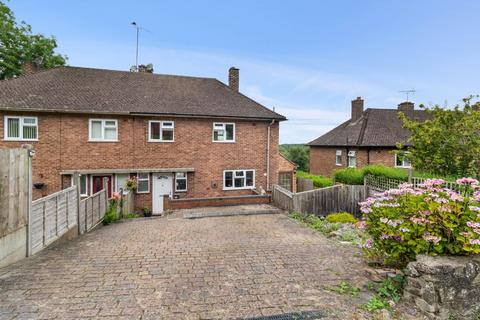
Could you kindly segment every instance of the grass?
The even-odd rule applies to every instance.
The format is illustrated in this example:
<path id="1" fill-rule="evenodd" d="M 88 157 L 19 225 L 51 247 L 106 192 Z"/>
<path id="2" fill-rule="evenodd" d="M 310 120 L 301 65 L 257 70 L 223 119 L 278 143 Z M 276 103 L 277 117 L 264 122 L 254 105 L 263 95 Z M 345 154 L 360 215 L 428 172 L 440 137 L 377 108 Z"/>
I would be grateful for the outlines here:
<path id="1" fill-rule="evenodd" d="M 316 175 L 311 174 L 303 171 L 297 171 L 297 177 L 308 179 L 312 180 L 315 188 L 322 188 L 330 186 L 334 185 L 333 184 L 333 180 L 330 178 L 322 176 Z"/>

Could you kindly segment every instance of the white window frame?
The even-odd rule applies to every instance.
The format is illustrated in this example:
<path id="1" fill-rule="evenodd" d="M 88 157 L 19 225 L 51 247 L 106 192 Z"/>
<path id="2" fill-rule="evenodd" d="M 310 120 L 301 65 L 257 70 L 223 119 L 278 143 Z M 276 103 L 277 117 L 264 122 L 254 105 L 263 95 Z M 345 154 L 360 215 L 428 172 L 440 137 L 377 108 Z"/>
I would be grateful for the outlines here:
<path id="1" fill-rule="evenodd" d="M 347 154 L 347 164 L 349 168 L 356 168 L 357 166 L 357 155 L 356 151 L 349 151 Z M 354 166 L 350 165 L 350 160 L 351 158 L 355 159 L 355 164 Z"/>
<path id="2" fill-rule="evenodd" d="M 136 176 L 137 184 L 137 188 L 136 193 L 139 194 L 146 194 L 150 193 L 150 173 L 140 172 L 139 174 L 138 172 Z M 147 186 L 147 191 L 139 191 L 138 188 L 140 180 L 143 181 L 148 181 Z M 142 174 L 146 174 L 147 176 L 147 178 L 140 178 L 140 175 Z"/>
<path id="3" fill-rule="evenodd" d="M 335 162 L 336 166 L 342 166 L 342 150 L 336 150 L 335 157 Z M 337 160 L 339 160 L 338 156 L 339 158 L 340 156 L 340 161 Z"/>
<path id="4" fill-rule="evenodd" d="M 240 169 L 236 170 L 232 169 L 233 170 L 224 170 L 223 173 L 223 190 L 248 190 L 255 189 L 255 184 L 256 174 L 255 169 Z M 235 187 L 235 180 L 236 172 L 243 172 L 244 174 L 244 187 Z M 246 172 L 249 171 L 253 171 L 253 186 L 246 186 Z M 225 184 L 226 172 L 232 172 L 232 176 L 233 180 L 232 187 L 226 187 Z"/>
<path id="5" fill-rule="evenodd" d="M 38 135 L 38 117 L 30 116 L 5 116 L 4 119 L 4 140 L 7 141 L 38 141 L 39 136 Z M 23 134 L 24 120 L 25 118 L 31 119 L 35 119 L 36 137 L 37 138 L 31 139 L 23 138 Z M 19 121 L 19 137 L 8 137 L 8 119 L 18 119 Z M 25 126 L 33 127 L 34 126 L 29 124 Z"/>
<path id="6" fill-rule="evenodd" d="M 397 160 L 399 160 L 398 158 L 398 154 L 395 154 L 395 167 L 400 168 L 407 168 L 407 169 L 412 167 L 410 162 L 410 165 L 405 165 L 405 159 L 406 158 L 402 159 L 402 165 L 397 165 Z M 406 154 L 410 154 L 409 153 L 408 151 L 406 151 L 402 153 Z"/>
<path id="7" fill-rule="evenodd" d="M 89 119 L 89 141 L 92 142 L 118 142 L 118 121 L 115 119 Z M 108 127 L 112 128 L 114 126 L 106 126 L 106 121 L 111 121 L 115 122 L 116 138 L 114 139 L 105 139 L 105 129 Z M 92 123 L 95 121 L 100 121 L 102 125 L 102 137 L 100 138 L 93 138 L 92 135 Z"/>
<path id="8" fill-rule="evenodd" d="M 83 197 L 87 197 L 89 192 L 89 179 L 88 175 L 84 174 L 86 175 L 80 175 L 78 180 L 80 185 L 80 196 Z M 85 189 L 86 193 L 81 193 L 82 188 L 81 187 L 81 178 L 84 177 L 85 177 Z"/>
<path id="9" fill-rule="evenodd" d="M 175 173 L 175 192 L 187 192 L 188 190 L 188 173 L 186 172 L 179 172 L 186 175 L 184 176 L 186 177 L 182 177 L 178 178 L 177 175 L 180 173 Z M 177 180 L 185 180 L 185 189 L 177 189 Z"/>
<path id="10" fill-rule="evenodd" d="M 153 120 L 149 120 L 148 123 L 148 142 L 166 142 L 170 143 L 175 141 L 175 126 L 174 121 L 165 121 Z M 160 125 L 160 139 L 152 139 L 151 134 L 151 124 L 154 123 L 159 123 Z M 163 140 L 163 130 L 161 129 L 169 129 L 171 128 L 172 129 L 173 139 L 171 140 Z M 164 127 L 165 122 L 166 123 L 170 123 L 173 125 L 170 127 Z"/>
<path id="11" fill-rule="evenodd" d="M 214 122 L 212 128 L 212 142 L 217 143 L 235 143 L 236 137 L 236 127 L 235 123 L 228 123 L 218 122 Z M 233 125 L 233 139 L 231 140 L 227 140 L 226 138 L 227 134 L 226 129 L 226 125 Z M 223 130 L 224 132 L 224 140 L 215 140 L 215 136 L 214 134 L 216 130 Z M 223 126 L 221 127 L 223 128 L 217 128 L 215 127 L 219 125 Z"/>

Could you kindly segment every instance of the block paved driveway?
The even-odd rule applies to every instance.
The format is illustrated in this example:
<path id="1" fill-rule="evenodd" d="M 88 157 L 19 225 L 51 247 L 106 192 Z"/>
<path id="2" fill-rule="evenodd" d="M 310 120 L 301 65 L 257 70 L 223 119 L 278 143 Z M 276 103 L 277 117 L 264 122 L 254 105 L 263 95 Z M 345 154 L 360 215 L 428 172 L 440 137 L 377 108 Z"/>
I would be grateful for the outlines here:
<path id="1" fill-rule="evenodd" d="M 281 214 L 269 215 L 224 217 L 189 220 L 178 218 L 165 218 L 137 219 L 108 226 L 51 249 L 47 249 L 35 256 L 0 270 L 0 319 L 68 319 L 72 318 L 135 319 L 233 319 L 273 315 L 304 310 L 322 310 L 326 315 L 324 319 L 356 319 L 357 307 L 351 296 L 334 293 L 324 287 L 328 285 L 336 285 L 343 280 L 359 283 L 364 281 L 363 265 L 355 247 L 338 245 Z"/>

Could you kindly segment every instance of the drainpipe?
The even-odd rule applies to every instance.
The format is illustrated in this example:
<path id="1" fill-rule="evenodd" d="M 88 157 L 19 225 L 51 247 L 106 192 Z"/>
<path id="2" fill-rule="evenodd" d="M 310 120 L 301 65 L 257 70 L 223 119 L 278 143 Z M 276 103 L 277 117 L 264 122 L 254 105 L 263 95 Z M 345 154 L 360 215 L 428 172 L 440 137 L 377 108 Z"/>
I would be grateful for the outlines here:
<path id="1" fill-rule="evenodd" d="M 272 118 L 271 124 L 270 122 L 267 128 L 267 164 L 266 162 L 267 170 L 267 191 L 270 191 L 270 141 L 271 131 L 271 127 L 275 122 L 274 118 L 273 120 Z"/>

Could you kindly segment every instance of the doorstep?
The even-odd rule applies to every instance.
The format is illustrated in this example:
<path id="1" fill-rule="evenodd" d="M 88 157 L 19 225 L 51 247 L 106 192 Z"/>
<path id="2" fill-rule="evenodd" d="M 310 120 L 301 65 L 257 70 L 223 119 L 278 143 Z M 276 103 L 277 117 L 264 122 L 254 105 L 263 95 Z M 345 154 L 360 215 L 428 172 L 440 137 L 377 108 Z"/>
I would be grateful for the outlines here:
<path id="1" fill-rule="evenodd" d="M 271 205 L 261 204 L 259 205 L 242 205 L 234 206 L 212 207 L 207 207 L 191 209 L 187 209 L 175 210 L 175 213 L 179 213 L 183 215 L 183 218 L 188 219 L 194 219 L 210 217 L 217 217 L 234 216 L 249 215 L 272 214 L 279 214 L 285 212 L 278 208 Z"/>

